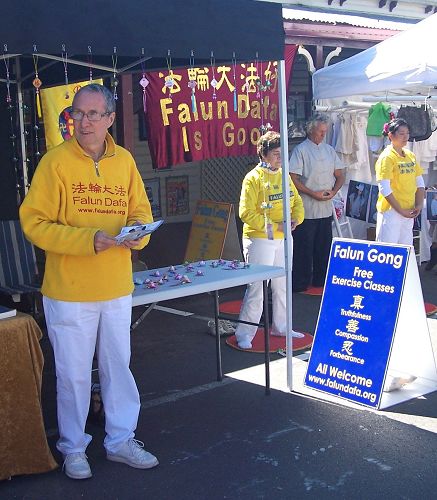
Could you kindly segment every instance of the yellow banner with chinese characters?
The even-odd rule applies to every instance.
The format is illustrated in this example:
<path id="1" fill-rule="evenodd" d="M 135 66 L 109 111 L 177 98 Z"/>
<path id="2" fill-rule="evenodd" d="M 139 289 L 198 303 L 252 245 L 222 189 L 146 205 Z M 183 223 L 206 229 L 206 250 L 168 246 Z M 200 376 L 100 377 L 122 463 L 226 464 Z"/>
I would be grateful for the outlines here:
<path id="1" fill-rule="evenodd" d="M 40 90 L 42 102 L 42 106 L 46 143 L 47 150 L 51 149 L 71 137 L 74 131 L 73 121 L 70 116 L 71 109 L 73 98 L 80 88 L 92 83 L 103 84 L 103 80 L 100 79 L 92 81 L 87 81 L 54 87 L 43 89 Z"/>

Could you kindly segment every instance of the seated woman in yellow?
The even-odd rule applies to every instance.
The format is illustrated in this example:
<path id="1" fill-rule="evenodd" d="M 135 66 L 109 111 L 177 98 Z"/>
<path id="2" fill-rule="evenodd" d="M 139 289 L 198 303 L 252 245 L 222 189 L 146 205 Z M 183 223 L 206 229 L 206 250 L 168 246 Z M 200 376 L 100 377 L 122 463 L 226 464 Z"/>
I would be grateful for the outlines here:
<path id="1" fill-rule="evenodd" d="M 246 262 L 259 264 L 281 266 L 285 266 L 284 245 L 282 176 L 280 143 L 280 135 L 276 132 L 270 131 L 260 137 L 257 143 L 257 151 L 260 161 L 245 177 L 243 181 L 239 209 L 239 216 L 244 223 L 243 230 L 243 251 Z M 271 279 L 273 310 L 272 335 L 286 336 L 286 277 Z M 239 319 L 253 323 L 259 323 L 262 312 L 262 282 L 248 284 Z M 304 220 L 303 202 L 290 177 L 289 184 L 290 207 L 292 223 L 291 231 Z M 250 349 L 252 340 L 256 333 L 257 326 L 239 323 L 235 333 L 239 347 L 243 349 Z M 301 333 L 293 332 L 293 336 L 302 337 Z"/>
<path id="2" fill-rule="evenodd" d="M 391 144 L 386 147 L 377 160 L 375 167 L 379 191 L 377 207 L 376 241 L 413 245 L 413 235 L 412 231 L 414 219 L 420 214 L 423 205 L 425 188 L 421 167 L 417 162 L 414 154 L 405 147 L 409 139 L 409 127 L 406 121 L 402 119 L 395 119 L 386 125 L 383 133 L 390 139 Z"/>

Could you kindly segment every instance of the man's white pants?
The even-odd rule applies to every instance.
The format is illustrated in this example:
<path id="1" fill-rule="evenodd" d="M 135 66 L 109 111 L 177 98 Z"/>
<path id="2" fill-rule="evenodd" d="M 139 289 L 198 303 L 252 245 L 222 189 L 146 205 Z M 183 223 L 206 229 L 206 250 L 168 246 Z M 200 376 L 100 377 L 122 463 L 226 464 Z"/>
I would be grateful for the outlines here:
<path id="1" fill-rule="evenodd" d="M 284 242 L 282 239 L 272 240 L 261 238 L 254 238 L 250 239 L 243 239 L 243 253 L 246 262 L 251 263 L 284 267 L 285 263 L 284 248 Z M 282 335 L 286 335 L 286 276 L 278 278 L 271 279 L 273 317 L 272 315 L 272 330 L 275 334 Z M 259 323 L 263 309 L 263 284 L 261 280 L 248 285 L 244 298 L 239 317 L 240 320 L 246 321 L 254 323 Z M 238 343 L 245 340 L 252 341 L 256 333 L 258 327 L 239 323 L 235 334 Z M 289 256 L 291 263 L 292 261 L 292 255 Z M 289 307 L 292 306 L 290 302 Z"/>
<path id="2" fill-rule="evenodd" d="M 414 222 L 414 218 L 405 218 L 393 209 L 390 209 L 383 213 L 377 212 L 376 241 L 380 242 L 395 243 L 407 245 L 413 245 L 413 234 L 412 230 Z"/>
<path id="3" fill-rule="evenodd" d="M 139 392 L 129 367 L 130 359 L 130 333 L 132 298 L 131 295 L 107 301 L 89 302 L 66 302 L 43 297 L 44 309 L 49 337 L 54 351 L 57 381 L 57 406 L 59 433 L 60 437 L 57 443 L 58 450 L 64 455 L 77 452 L 84 452 L 92 438 L 84 431 L 90 403 L 91 375 L 94 352 L 97 351 L 100 384 L 105 413 L 105 423 L 106 436 L 104 444 L 107 451 L 115 452 L 123 442 L 133 437 L 137 424 L 140 408 Z"/>

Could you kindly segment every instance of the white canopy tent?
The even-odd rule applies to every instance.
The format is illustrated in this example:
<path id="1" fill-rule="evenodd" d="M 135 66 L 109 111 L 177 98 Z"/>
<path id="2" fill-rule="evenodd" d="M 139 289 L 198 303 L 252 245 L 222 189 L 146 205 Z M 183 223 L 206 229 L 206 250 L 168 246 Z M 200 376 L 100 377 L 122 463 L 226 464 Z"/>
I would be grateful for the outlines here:
<path id="1" fill-rule="evenodd" d="M 331 66 L 316 71 L 313 75 L 313 99 L 328 99 L 340 97 L 383 93 L 411 95 L 415 94 L 432 95 L 437 95 L 437 91 L 434 87 L 437 83 L 437 54 L 434 41 L 437 34 L 437 14 L 434 14 L 408 29 L 358 54 Z"/>
<path id="2" fill-rule="evenodd" d="M 420 103 L 427 99 L 434 105 L 437 101 L 437 53 L 434 42 L 437 35 L 437 14 L 434 14 L 410 28 L 352 57 L 317 71 L 313 75 L 313 97 L 319 105 L 326 104 L 328 109 L 340 108 L 344 106 L 358 107 L 369 102 L 386 101 L 399 104 L 410 102 Z M 429 259 L 429 239 L 422 230 L 421 235 L 421 261 Z M 431 185 L 436 181 L 437 170 L 430 170 L 425 181 Z M 354 230 L 363 231 L 358 221 L 354 221 Z"/>

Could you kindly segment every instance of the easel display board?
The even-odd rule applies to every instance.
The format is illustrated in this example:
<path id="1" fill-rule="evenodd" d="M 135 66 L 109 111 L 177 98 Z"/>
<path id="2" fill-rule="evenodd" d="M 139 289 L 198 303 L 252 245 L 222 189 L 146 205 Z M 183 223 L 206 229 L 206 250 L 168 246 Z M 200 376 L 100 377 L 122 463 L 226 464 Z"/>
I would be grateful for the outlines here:
<path id="1" fill-rule="evenodd" d="M 347 239 L 335 238 L 332 243 L 328 271 L 312 349 L 305 378 L 304 385 L 327 395 L 336 397 L 339 401 L 346 400 L 376 409 L 380 409 L 437 390 L 437 372 L 427 323 L 417 265 L 412 247 L 406 246 Z M 416 377 L 414 381 L 393 392 L 383 392 L 386 377 L 402 376 L 406 374 Z"/>
<path id="2" fill-rule="evenodd" d="M 185 256 L 185 261 L 191 261 L 213 259 L 217 259 L 221 258 L 231 260 L 235 259 L 242 260 L 241 248 L 239 241 L 233 205 L 229 203 L 209 201 L 210 200 L 198 200 L 194 214 Z"/>

